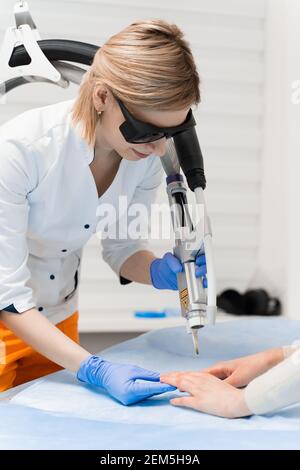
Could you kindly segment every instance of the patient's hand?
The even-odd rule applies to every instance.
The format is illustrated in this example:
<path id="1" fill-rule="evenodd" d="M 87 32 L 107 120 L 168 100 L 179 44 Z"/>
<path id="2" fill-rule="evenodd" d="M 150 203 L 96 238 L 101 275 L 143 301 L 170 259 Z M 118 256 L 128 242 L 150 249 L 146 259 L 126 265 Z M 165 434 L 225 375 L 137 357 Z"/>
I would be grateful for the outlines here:
<path id="1" fill-rule="evenodd" d="M 208 373 L 218 378 L 223 380 L 228 384 L 232 385 L 235 387 L 243 387 L 249 384 L 256 377 L 264 373 L 272 367 L 276 365 L 284 359 L 282 347 L 276 349 L 272 349 L 252 355 L 247 356 L 237 359 L 221 362 L 203 370 L 202 372 Z"/>
<path id="2" fill-rule="evenodd" d="M 171 402 L 174 405 L 192 408 L 205 413 L 228 418 L 234 418 L 252 415 L 247 407 L 244 396 L 244 390 L 240 390 L 217 378 L 210 374 L 197 372 L 171 372 L 160 376 L 160 381 L 174 386 L 183 392 L 187 392 L 191 395 L 172 399 Z"/>

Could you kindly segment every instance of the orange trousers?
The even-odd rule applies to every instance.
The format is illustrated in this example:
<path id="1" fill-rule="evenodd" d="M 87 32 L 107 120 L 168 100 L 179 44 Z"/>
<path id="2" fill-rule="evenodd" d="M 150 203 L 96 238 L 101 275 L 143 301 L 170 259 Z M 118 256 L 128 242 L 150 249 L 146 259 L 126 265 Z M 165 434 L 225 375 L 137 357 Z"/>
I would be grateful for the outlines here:
<path id="1" fill-rule="evenodd" d="M 40 354 L 20 339 L 0 321 L 0 393 L 12 387 L 19 385 L 32 380 L 52 373 L 62 369 L 61 367 Z M 66 319 L 56 325 L 63 333 L 79 344 L 78 325 L 78 313 L 77 311 Z"/>

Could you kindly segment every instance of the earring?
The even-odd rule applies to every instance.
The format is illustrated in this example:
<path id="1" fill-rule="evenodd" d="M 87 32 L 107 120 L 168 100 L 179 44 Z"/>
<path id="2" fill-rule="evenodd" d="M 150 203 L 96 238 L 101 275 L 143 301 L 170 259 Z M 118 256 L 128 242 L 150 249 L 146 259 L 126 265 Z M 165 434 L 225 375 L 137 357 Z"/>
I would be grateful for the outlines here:
<path id="1" fill-rule="evenodd" d="M 100 117 L 102 113 L 102 111 L 99 111 L 97 113 Z"/>

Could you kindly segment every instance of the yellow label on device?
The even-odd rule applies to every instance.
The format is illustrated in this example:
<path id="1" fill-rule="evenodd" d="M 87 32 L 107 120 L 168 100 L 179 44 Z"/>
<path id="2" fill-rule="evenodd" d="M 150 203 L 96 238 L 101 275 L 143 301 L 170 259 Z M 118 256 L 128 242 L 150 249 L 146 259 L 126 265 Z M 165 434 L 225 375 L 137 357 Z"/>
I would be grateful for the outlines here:
<path id="1" fill-rule="evenodd" d="M 180 297 L 180 301 L 184 308 L 187 309 L 189 304 L 189 301 L 188 292 L 187 288 L 186 288 L 182 290 L 179 295 Z"/>

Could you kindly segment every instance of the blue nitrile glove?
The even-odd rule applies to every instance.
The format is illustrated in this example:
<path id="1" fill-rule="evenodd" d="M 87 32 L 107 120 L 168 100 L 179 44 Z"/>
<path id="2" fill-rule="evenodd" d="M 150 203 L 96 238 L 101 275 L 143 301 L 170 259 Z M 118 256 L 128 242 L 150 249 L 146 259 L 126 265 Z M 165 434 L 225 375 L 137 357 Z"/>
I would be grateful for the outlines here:
<path id="1" fill-rule="evenodd" d="M 159 383 L 160 374 L 156 372 L 151 371 L 132 365 L 113 363 L 105 360 L 100 357 L 91 355 L 86 360 L 82 362 L 77 373 L 78 380 L 103 388 L 113 397 L 125 405 L 130 405 L 155 395 L 175 390 L 177 388 L 166 384 Z"/>
<path id="2" fill-rule="evenodd" d="M 172 254 L 173 253 L 168 252 L 162 258 L 158 258 L 152 261 L 150 265 L 150 274 L 152 283 L 155 288 L 160 289 L 165 289 L 178 290 L 177 280 L 176 273 L 182 272 L 183 268 L 182 264 L 177 257 Z M 204 277 L 203 282 L 203 286 L 207 288 L 207 281 L 205 277 L 206 273 L 206 264 L 205 255 L 201 255 L 196 258 L 196 264 L 197 266 L 195 271 L 196 277 Z"/>

